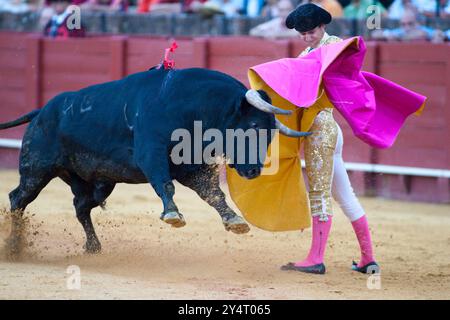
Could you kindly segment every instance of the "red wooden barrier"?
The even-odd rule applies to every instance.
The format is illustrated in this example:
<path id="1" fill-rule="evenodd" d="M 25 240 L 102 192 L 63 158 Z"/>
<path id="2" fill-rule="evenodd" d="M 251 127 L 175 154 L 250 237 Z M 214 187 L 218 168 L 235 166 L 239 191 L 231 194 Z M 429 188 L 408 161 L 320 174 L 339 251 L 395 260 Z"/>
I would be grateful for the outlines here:
<path id="1" fill-rule="evenodd" d="M 41 63 L 43 72 L 41 74 L 42 105 L 60 92 L 78 90 L 89 85 L 105 82 L 121 78 L 123 74 L 123 56 L 121 59 L 121 44 L 123 40 L 120 38 L 87 38 L 83 39 L 63 39 L 59 40 L 47 39 L 42 39 Z"/>
<path id="2" fill-rule="evenodd" d="M 2 32 L 0 35 L 0 103 L 0 123 L 15 118 L 27 112 L 33 107 L 28 104 L 33 104 L 33 95 L 38 91 L 32 85 L 32 81 L 34 74 L 31 70 L 39 68 L 33 60 L 32 54 L 35 48 L 33 42 L 27 41 L 27 35 L 21 34 L 11 34 Z M 18 151 L 9 149 L 2 149 L 0 153 L 0 163 L 2 167 L 12 168 L 17 167 L 18 159 Z M 23 132 L 23 128 L 17 127 L 0 132 L 0 137 L 5 138 L 18 139 L 22 138 Z M 33 88 L 27 91 L 27 87 Z"/>
<path id="3" fill-rule="evenodd" d="M 30 109 L 27 105 L 29 102 L 26 93 L 29 78 L 30 74 L 27 74 L 29 59 L 27 48 L 28 44 L 27 37 L 19 34 L 11 36 L 0 32 L 0 81 L 1 111 L 2 120 L 9 117 L 12 118 Z M 4 133 L 3 137 L 19 137 L 20 130 L 12 129 Z"/>
<path id="4" fill-rule="evenodd" d="M 298 57 L 300 54 L 308 45 L 301 40 L 299 39 L 294 39 L 296 40 L 291 40 L 290 44 L 289 55 L 291 57 Z"/>
<path id="5" fill-rule="evenodd" d="M 228 73 L 236 78 L 248 86 L 247 70 L 252 66 L 273 60 L 289 56 L 289 42 L 285 40 L 272 41 L 248 37 L 215 37 L 209 39 L 209 43 L 208 68 Z"/>

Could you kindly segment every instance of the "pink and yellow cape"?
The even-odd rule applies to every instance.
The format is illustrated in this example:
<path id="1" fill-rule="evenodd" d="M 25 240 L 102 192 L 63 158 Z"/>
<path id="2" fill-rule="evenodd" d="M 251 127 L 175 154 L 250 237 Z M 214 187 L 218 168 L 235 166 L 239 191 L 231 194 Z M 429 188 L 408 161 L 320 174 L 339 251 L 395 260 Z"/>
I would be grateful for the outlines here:
<path id="1" fill-rule="evenodd" d="M 316 115 L 324 108 L 334 106 L 346 120 L 353 131 L 354 135 L 373 147 L 386 148 L 391 147 L 407 117 L 414 113 L 419 114 L 424 108 L 426 97 L 412 91 L 372 73 L 361 71 L 366 49 L 364 41 L 361 37 L 353 37 L 343 41 L 323 46 L 302 57 L 281 59 L 252 67 L 248 73 L 251 87 L 257 90 L 261 89 L 266 91 L 272 99 L 272 103 L 277 107 L 294 111 L 291 116 L 276 116 L 281 121 L 295 130 L 309 131 Z M 299 150 L 303 139 L 295 139 L 279 135 L 279 154 L 267 154 L 271 161 L 278 161 L 280 167 L 275 174 L 261 176 L 253 180 L 247 180 L 241 177 L 233 170 L 227 168 L 227 180 L 232 199 L 249 222 L 259 228 L 270 231 L 283 231 L 304 229 L 310 226 L 310 213 L 308 197 L 301 171 Z"/>

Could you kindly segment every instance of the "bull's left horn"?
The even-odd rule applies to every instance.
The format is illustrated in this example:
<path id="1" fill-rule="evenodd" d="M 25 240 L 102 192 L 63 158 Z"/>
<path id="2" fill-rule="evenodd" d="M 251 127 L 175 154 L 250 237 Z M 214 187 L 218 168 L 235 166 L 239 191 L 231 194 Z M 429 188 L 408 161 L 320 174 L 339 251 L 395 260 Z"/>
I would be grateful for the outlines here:
<path id="1" fill-rule="evenodd" d="M 246 92 L 245 96 L 248 103 L 260 110 L 269 113 L 277 114 L 288 115 L 292 114 L 292 111 L 286 110 L 276 107 L 269 103 L 264 100 L 256 90 L 251 89 Z"/>
<path id="2" fill-rule="evenodd" d="M 292 129 L 289 128 L 283 124 L 277 119 L 275 119 L 276 123 L 276 128 L 279 129 L 280 133 L 287 136 L 292 137 L 298 138 L 308 136 L 312 134 L 311 132 L 304 132 L 296 131 Z"/>

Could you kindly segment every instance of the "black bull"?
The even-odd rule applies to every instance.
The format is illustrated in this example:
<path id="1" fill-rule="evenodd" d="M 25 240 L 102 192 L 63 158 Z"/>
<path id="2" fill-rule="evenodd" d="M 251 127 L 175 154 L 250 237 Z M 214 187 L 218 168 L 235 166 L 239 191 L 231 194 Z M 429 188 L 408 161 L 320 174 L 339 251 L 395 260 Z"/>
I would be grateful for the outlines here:
<path id="1" fill-rule="evenodd" d="M 90 217 L 91 209 L 103 204 L 114 188 L 116 183 L 150 183 L 162 200 L 164 208 L 161 219 L 175 227 L 181 227 L 186 223 L 173 200 L 175 189 L 173 179 L 192 189 L 205 201 L 219 212 L 226 229 L 238 233 L 248 232 L 249 228 L 243 219 L 230 209 L 220 188 L 216 167 L 204 163 L 174 165 L 170 158 L 170 152 L 176 142 L 171 142 L 171 134 L 175 129 L 184 128 L 192 133 L 194 121 L 202 121 L 203 129 L 216 128 L 225 134 L 225 129 L 279 129 L 281 133 L 295 137 L 306 135 L 286 128 L 275 118 L 274 113 L 289 113 L 271 105 L 269 97 L 262 91 L 248 90 L 242 83 L 223 73 L 202 69 L 168 70 L 153 68 L 148 71 L 134 74 L 120 80 L 88 87 L 76 92 L 65 92 L 54 97 L 42 109 L 34 111 L 12 122 L 0 125 L 0 130 L 30 122 L 23 139 L 20 157 L 20 184 L 10 195 L 11 212 L 18 212 L 18 220 L 27 206 L 53 178 L 59 177 L 71 187 L 76 214 L 86 233 L 86 251 L 98 252 L 101 248 Z M 233 165 L 240 175 L 250 179 L 260 175 L 262 164 L 259 160 L 256 164 L 244 163 Z M 14 245 L 17 235 L 14 220 L 10 241 Z"/>

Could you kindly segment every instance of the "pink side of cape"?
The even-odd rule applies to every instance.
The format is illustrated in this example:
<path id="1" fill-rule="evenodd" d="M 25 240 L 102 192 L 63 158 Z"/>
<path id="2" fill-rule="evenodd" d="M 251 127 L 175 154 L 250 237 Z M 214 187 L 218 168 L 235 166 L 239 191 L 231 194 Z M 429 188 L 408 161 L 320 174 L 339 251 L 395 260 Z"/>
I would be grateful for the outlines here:
<path id="1" fill-rule="evenodd" d="M 400 130 L 408 116 L 418 111 L 425 102 L 426 97 L 372 73 L 361 71 L 366 49 L 364 41 L 361 37 L 352 37 L 344 41 L 320 47 L 303 57 L 281 59 L 255 66 L 251 68 L 276 92 L 282 97 L 297 106 L 306 108 L 314 104 L 319 95 L 320 84 L 322 83 L 329 99 L 346 120 L 356 136 L 373 147 L 384 148 L 392 146 Z"/>

